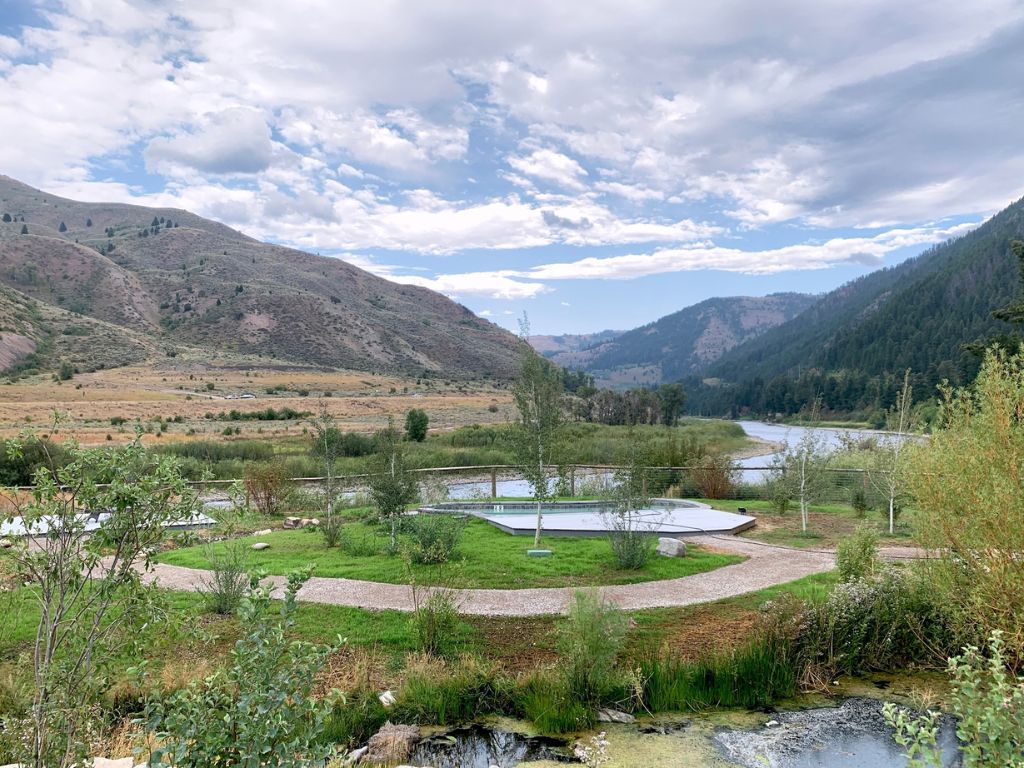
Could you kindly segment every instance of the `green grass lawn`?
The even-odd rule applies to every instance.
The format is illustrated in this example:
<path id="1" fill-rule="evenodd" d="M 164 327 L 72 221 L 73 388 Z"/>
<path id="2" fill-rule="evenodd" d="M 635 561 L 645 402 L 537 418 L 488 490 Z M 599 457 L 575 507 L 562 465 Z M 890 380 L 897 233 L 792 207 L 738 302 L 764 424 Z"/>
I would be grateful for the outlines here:
<path id="1" fill-rule="evenodd" d="M 258 541 L 270 543 L 270 549 L 251 552 L 250 565 L 273 574 L 284 574 L 308 564 L 314 564 L 316 576 L 349 578 L 392 583 L 408 583 L 410 567 L 417 583 L 464 587 L 494 588 L 567 587 L 633 583 L 675 578 L 704 572 L 743 561 L 741 557 L 708 552 L 692 545 L 686 558 L 652 557 L 643 569 L 634 571 L 618 569 L 606 538 L 544 538 L 541 547 L 553 550 L 553 556 L 544 558 L 526 557 L 526 549 L 532 547 L 532 538 L 511 536 L 480 520 L 471 520 L 466 526 L 456 558 L 444 566 L 407 565 L 403 557 L 383 554 L 351 555 L 338 548 L 327 549 L 319 532 L 309 530 L 279 531 L 260 537 L 249 536 L 239 540 L 245 548 Z M 158 557 L 161 562 L 196 568 L 209 568 L 205 547 L 195 546 L 165 552 Z M 345 526 L 351 535 L 384 544 L 385 540 L 376 527 L 365 523 L 349 523 Z"/>

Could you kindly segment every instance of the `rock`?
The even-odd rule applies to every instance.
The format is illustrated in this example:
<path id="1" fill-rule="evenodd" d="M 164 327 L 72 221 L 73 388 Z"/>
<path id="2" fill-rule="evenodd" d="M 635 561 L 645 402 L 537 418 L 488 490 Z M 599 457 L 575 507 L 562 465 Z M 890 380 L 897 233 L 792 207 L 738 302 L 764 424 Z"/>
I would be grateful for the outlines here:
<path id="1" fill-rule="evenodd" d="M 656 552 L 660 555 L 670 557 L 686 557 L 686 544 L 681 540 L 669 537 L 659 537 Z"/>
<path id="2" fill-rule="evenodd" d="M 251 545 L 251 549 L 259 551 L 260 550 L 264 550 L 270 547 L 270 544 L 265 542 L 258 542 Z"/>
<path id="3" fill-rule="evenodd" d="M 387 690 L 378 695 L 380 703 L 386 708 L 392 706 L 396 703 L 396 698 L 392 691 Z"/>
<path id="4" fill-rule="evenodd" d="M 13 547 L 13 542 L 9 539 L 4 538 L 0 540 L 0 549 L 7 549 Z"/>
<path id="5" fill-rule="evenodd" d="M 631 724 L 635 722 L 635 717 L 628 713 L 608 708 L 597 709 L 596 718 L 598 722 Z"/>
<path id="6" fill-rule="evenodd" d="M 291 529 L 298 528 L 301 518 L 295 517 L 286 517 L 283 522 L 282 527 L 286 529 Z"/>
<path id="7" fill-rule="evenodd" d="M 94 768 L 135 768 L 135 764 L 133 758 L 129 757 L 118 759 L 109 759 L 98 757 L 94 759 L 93 764 Z"/>
<path id="8" fill-rule="evenodd" d="M 255 531 L 253 535 L 258 536 L 263 536 L 268 535 L 272 533 L 272 529 L 264 529 L 259 531 Z"/>
<path id="9" fill-rule="evenodd" d="M 362 763 L 373 765 L 392 765 L 404 762 L 410 757 L 413 747 L 421 738 L 419 727 L 408 725 L 397 725 L 387 722 L 379 731 L 370 738 L 367 745 L 368 749 L 362 759 Z"/>
<path id="10" fill-rule="evenodd" d="M 369 748 L 365 746 L 351 751 L 345 759 L 344 761 L 344 765 L 357 765 L 367 752 Z"/>
<path id="11" fill-rule="evenodd" d="M 316 518 L 285 517 L 282 527 L 288 529 L 296 529 L 314 526 L 318 526 L 320 524 L 320 520 Z"/>
<path id="12" fill-rule="evenodd" d="M 770 720 L 765 723 L 766 728 L 778 727 L 782 724 L 776 720 Z"/>

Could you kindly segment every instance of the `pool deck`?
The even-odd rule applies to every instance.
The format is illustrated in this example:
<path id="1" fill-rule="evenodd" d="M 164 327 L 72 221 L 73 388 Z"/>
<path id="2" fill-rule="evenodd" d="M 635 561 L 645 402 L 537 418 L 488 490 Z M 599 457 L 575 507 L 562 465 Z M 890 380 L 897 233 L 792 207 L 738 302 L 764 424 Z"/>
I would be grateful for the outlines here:
<path id="1" fill-rule="evenodd" d="M 634 515 L 635 528 L 651 535 L 677 538 L 713 534 L 736 534 L 756 525 L 756 517 L 721 511 L 699 502 L 667 499 L 652 499 L 652 508 L 636 511 Z M 599 502 L 559 502 L 549 505 L 560 507 L 557 511 L 546 509 L 541 520 L 544 535 L 553 536 L 594 537 L 607 535 L 612 521 L 607 512 L 608 504 Z M 479 518 L 512 535 L 534 535 L 536 527 L 536 508 L 527 502 L 501 503 L 441 504 L 422 511 L 443 512 L 461 511 Z"/>

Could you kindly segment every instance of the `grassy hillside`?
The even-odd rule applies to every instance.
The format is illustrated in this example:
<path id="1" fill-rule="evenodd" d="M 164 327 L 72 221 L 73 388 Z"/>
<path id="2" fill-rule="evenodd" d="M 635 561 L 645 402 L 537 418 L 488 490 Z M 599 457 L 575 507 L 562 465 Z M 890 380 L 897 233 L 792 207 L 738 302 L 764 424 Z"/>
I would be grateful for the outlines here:
<path id="1" fill-rule="evenodd" d="M 163 346 L 174 345 L 357 370 L 440 374 L 448 377 L 507 376 L 516 368 L 518 343 L 512 335 L 444 297 L 427 289 L 394 284 L 339 260 L 261 243 L 222 225 L 180 210 L 77 202 L 52 196 L 0 175 L 0 215 L 12 221 L 0 223 L 0 283 L 40 302 L 140 333 Z"/>

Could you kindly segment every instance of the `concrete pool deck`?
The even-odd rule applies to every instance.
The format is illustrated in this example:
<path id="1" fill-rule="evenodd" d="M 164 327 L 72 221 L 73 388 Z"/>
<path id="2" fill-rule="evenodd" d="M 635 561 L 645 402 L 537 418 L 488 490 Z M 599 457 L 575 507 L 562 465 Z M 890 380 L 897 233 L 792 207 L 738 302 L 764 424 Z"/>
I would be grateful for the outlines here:
<path id="1" fill-rule="evenodd" d="M 650 508 L 634 512 L 637 528 L 653 536 L 665 536 L 677 538 L 713 534 L 737 534 L 755 525 L 756 517 L 717 510 L 706 504 L 694 501 L 667 499 L 652 499 Z M 610 519 L 607 513 L 609 506 L 607 502 L 555 502 L 544 505 L 542 529 L 545 536 L 595 537 L 608 535 Z M 433 513 L 463 512 L 475 516 L 512 535 L 534 535 L 536 524 L 536 508 L 533 504 L 521 502 L 501 503 L 453 503 L 449 502 L 422 508 L 420 512 Z"/>

